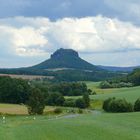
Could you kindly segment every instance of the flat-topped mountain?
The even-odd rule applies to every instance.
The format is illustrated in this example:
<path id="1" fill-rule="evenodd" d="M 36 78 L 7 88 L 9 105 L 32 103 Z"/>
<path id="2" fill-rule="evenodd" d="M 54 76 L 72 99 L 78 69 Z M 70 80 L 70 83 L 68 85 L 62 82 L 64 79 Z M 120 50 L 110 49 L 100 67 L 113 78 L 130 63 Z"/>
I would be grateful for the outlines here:
<path id="1" fill-rule="evenodd" d="M 80 58 L 78 52 L 75 51 L 71 49 L 66 49 L 60 48 L 62 49 L 59 49 L 52 54 L 50 59 L 47 60 L 41 63 L 31 67 L 31 68 L 38 69 L 61 69 L 59 68 L 66 69 L 66 68 L 73 69 L 88 70 L 92 71 L 96 70 L 100 70 L 101 68 L 98 67 L 91 64 Z"/>
<path id="2" fill-rule="evenodd" d="M 23 74 L 30 75 L 41 75 L 55 77 L 53 78 L 57 81 L 100 81 L 112 78 L 118 76 L 120 76 L 120 73 L 105 70 L 99 67 L 89 63 L 81 58 L 79 56 L 78 52 L 75 51 L 71 49 L 63 49 L 61 48 L 54 52 L 49 59 L 41 63 L 30 67 L 13 69 L 0 69 L 0 73 L 7 74 L 18 74 L 25 75 Z"/>

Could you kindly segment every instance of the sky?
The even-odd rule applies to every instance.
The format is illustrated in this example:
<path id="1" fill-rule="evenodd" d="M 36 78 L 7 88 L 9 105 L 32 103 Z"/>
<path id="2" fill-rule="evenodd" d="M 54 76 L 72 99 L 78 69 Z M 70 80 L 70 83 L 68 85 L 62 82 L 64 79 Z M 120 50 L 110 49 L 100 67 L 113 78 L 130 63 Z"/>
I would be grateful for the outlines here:
<path id="1" fill-rule="evenodd" d="M 79 52 L 80 57 L 95 65 L 118 66 L 135 66 L 140 65 L 140 0 L 71 0 L 0 0 L 0 68 L 7 68 L 22 67 L 31 66 L 39 63 L 49 58 L 51 54 L 55 51 L 60 48 L 73 49 Z"/>

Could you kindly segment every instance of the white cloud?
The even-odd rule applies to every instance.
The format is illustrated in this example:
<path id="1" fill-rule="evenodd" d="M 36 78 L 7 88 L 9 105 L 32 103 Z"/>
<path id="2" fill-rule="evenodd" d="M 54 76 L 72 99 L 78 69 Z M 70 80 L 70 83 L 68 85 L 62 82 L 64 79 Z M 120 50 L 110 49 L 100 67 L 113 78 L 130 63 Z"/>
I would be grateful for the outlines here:
<path id="1" fill-rule="evenodd" d="M 44 54 L 44 51 L 41 51 L 42 47 L 43 47 L 47 44 L 48 40 L 42 35 L 42 31 L 37 29 L 35 29 L 32 27 L 26 27 L 19 28 L 8 26 L 2 26 L 4 25 L 0 26 L 0 30 L 2 34 L 0 36 L 3 36 L 3 40 L 0 40 L 3 42 L 0 42 L 2 47 L 4 41 L 8 43 L 7 46 L 7 51 L 9 47 L 12 47 L 13 52 L 10 53 L 16 52 L 15 53 L 18 55 L 28 56 L 39 55 L 43 52 Z M 7 42 L 8 41 L 10 42 Z"/>
<path id="2" fill-rule="evenodd" d="M 6 54 L 6 50 L 10 54 L 16 56 L 42 56 L 46 55 L 50 51 L 54 51 L 61 47 L 74 49 L 82 53 L 89 53 L 93 54 L 102 53 L 110 53 L 112 54 L 118 52 L 129 52 L 129 55 L 133 51 L 140 50 L 140 42 L 139 38 L 140 34 L 140 28 L 128 22 L 123 22 L 116 19 L 112 19 L 105 17 L 99 16 L 94 17 L 76 18 L 68 18 L 60 19 L 56 21 L 51 21 L 47 18 L 42 18 L 40 17 L 36 18 L 32 18 L 20 17 L 0 19 L 0 44 L 1 54 L 4 53 Z M 137 60 L 137 54 L 135 57 Z M 121 59 L 117 61 L 122 61 Z M 113 63 L 111 61 L 110 65 Z M 119 66 L 121 64 L 118 62 Z"/>

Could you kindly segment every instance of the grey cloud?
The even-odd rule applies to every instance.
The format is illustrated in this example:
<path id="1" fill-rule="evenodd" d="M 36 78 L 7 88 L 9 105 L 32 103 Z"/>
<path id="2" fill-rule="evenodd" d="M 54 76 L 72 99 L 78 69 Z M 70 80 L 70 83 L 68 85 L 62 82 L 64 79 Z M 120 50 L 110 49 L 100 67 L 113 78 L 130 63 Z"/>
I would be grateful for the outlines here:
<path id="1" fill-rule="evenodd" d="M 115 1 L 111 0 L 100 0 L 102 1 L 96 0 L 1 0 L 0 9 L 0 17 L 9 17 L 18 16 L 35 17 L 39 16 L 43 17 L 47 17 L 52 20 L 55 20 L 66 17 L 82 17 L 91 16 L 102 15 L 111 18 L 118 18 L 118 19 L 131 22 L 137 25 L 140 25 L 139 14 L 140 16 L 140 4 L 139 0 L 119 0 Z"/>

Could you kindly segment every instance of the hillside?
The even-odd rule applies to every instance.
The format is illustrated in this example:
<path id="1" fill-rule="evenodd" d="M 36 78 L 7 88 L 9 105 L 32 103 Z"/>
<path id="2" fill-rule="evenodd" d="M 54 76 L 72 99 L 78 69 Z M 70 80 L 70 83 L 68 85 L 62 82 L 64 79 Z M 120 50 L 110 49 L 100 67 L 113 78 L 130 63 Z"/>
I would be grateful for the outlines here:
<path id="1" fill-rule="evenodd" d="M 99 65 L 98 67 L 99 67 L 105 70 L 117 72 L 117 71 L 124 72 L 131 72 L 135 69 L 140 67 L 140 66 L 136 66 L 132 67 L 134 66 L 130 67 L 122 67 L 108 66 L 103 66 Z"/>
<path id="2" fill-rule="evenodd" d="M 99 81 L 109 79 L 118 76 L 123 75 L 120 73 L 108 71 L 91 64 L 80 58 L 78 52 L 75 51 L 71 49 L 61 49 L 63 48 L 59 49 L 51 55 L 50 59 L 46 60 L 45 61 L 41 63 L 30 67 L 13 69 L 0 69 L 0 73 L 5 74 L 10 74 L 29 75 L 38 75 L 51 76 L 55 77 L 56 80 L 61 81 Z"/>
<path id="3" fill-rule="evenodd" d="M 59 49 L 51 55 L 51 58 L 41 63 L 31 67 L 31 68 L 36 69 L 60 69 L 58 70 L 63 69 L 73 69 L 86 70 L 93 71 L 98 70 L 102 70 L 102 69 L 89 63 L 84 60 L 80 58 L 78 52 L 75 51 L 71 49 L 61 49 L 63 48 Z"/>

